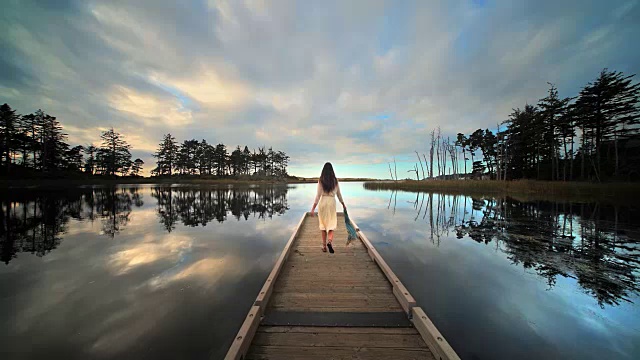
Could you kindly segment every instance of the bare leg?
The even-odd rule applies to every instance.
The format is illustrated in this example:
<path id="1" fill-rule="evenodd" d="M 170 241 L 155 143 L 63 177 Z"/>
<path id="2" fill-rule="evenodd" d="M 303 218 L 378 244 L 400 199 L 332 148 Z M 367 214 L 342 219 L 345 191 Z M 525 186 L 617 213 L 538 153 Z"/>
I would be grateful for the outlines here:
<path id="1" fill-rule="evenodd" d="M 332 253 L 334 253 L 334 250 L 332 246 L 333 236 L 333 230 L 329 230 L 328 233 L 329 240 L 328 243 L 329 252 Z"/>
<path id="2" fill-rule="evenodd" d="M 322 240 L 323 248 L 326 252 L 326 246 L 327 232 L 323 230 L 321 232 L 322 236 Z"/>

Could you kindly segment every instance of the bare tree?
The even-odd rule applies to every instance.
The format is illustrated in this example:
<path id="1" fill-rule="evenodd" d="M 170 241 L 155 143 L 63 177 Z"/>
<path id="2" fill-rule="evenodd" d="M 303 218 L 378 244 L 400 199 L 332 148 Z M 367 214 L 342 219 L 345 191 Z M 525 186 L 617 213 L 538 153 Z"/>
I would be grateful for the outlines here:
<path id="1" fill-rule="evenodd" d="M 429 163 L 427 161 L 426 154 L 423 153 L 423 156 L 425 164 L 425 168 L 427 169 L 427 174 L 429 170 Z"/>
<path id="2" fill-rule="evenodd" d="M 420 167 L 422 168 L 422 172 L 423 178 L 425 177 L 424 170 L 424 166 L 423 168 L 422 163 L 419 155 L 417 151 L 415 151 L 418 158 L 419 164 L 420 162 Z"/>
<path id="3" fill-rule="evenodd" d="M 440 149 L 440 137 L 441 137 L 440 133 L 440 129 L 439 126 L 437 130 L 438 130 L 436 138 L 437 143 L 436 148 L 436 154 L 438 171 L 438 175 L 439 177 L 442 173 L 441 168 L 440 162 L 441 164 L 440 157 L 441 154 Z"/>
<path id="4" fill-rule="evenodd" d="M 416 176 L 419 182 L 419 173 L 418 169 L 417 164 L 413 165 L 415 166 L 414 169 L 409 170 L 406 172 L 415 172 L 416 174 Z"/>
<path id="5" fill-rule="evenodd" d="M 397 175 L 397 165 L 395 160 L 395 156 L 394 159 L 394 164 L 395 170 L 395 174 L 396 182 L 398 178 Z"/>
<path id="6" fill-rule="evenodd" d="M 435 128 L 431 133 L 431 137 L 430 156 L 430 178 L 433 178 L 433 157 L 434 153 L 435 137 Z"/>

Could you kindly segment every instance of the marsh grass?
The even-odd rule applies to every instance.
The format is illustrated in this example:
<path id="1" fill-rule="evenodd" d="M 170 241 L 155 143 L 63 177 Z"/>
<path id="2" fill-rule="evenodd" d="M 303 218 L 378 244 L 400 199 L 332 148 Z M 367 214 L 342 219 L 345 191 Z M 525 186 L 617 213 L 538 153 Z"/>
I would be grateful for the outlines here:
<path id="1" fill-rule="evenodd" d="M 505 195 L 524 200 L 561 200 L 584 201 L 598 201 L 630 203 L 636 203 L 640 197 L 640 183 L 599 183 L 577 182 L 560 182 L 525 180 L 506 181 L 484 180 L 406 180 L 397 182 L 391 181 L 373 181 L 364 183 L 364 188 L 370 190 L 397 190 L 413 192 L 433 192 L 453 194 L 488 196 Z"/>

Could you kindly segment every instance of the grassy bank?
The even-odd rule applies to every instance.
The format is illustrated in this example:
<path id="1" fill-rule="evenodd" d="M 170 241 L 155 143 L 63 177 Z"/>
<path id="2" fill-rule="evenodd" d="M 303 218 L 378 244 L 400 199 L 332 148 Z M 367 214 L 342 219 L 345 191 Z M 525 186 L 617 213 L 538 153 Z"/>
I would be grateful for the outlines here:
<path id="1" fill-rule="evenodd" d="M 635 202 L 640 198 L 640 183 L 601 183 L 536 181 L 532 180 L 502 181 L 482 180 L 427 180 L 419 181 L 415 180 L 395 181 L 373 181 L 364 183 L 364 188 L 370 190 L 398 190 L 414 192 L 436 192 L 454 194 L 485 196 L 510 196 L 526 200 L 557 200 L 622 202 L 626 203 Z"/>

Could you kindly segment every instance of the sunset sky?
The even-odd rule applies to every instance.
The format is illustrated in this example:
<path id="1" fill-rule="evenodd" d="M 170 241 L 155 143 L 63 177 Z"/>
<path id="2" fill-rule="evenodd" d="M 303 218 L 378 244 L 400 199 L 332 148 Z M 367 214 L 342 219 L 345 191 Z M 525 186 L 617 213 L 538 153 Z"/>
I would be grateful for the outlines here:
<path id="1" fill-rule="evenodd" d="M 403 177 L 416 160 L 414 150 L 427 153 L 429 132 L 438 125 L 446 137 L 487 127 L 493 129 L 509 115 L 511 109 L 545 96 L 549 81 L 557 84 L 561 96 L 573 96 L 604 67 L 630 74 L 640 73 L 640 0 L 514 1 L 480 0 L 418 1 L 102 1 L 4 0 L 0 17 L 0 103 L 8 103 L 23 115 L 41 108 L 61 121 L 72 145 L 98 143 L 100 131 L 113 125 L 133 145 L 133 156 L 143 158 L 147 174 L 155 165 L 152 156 L 163 134 L 170 132 L 180 141 L 193 138 L 228 145 L 230 152 L 236 145 L 265 146 L 285 151 L 291 158 L 289 174 L 316 177 L 325 161 L 333 161 L 338 177 L 388 177 L 387 163 L 397 157 L 399 176 Z"/>

